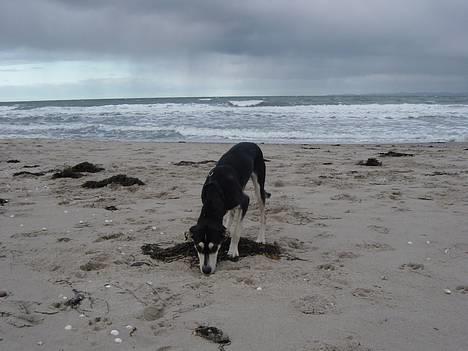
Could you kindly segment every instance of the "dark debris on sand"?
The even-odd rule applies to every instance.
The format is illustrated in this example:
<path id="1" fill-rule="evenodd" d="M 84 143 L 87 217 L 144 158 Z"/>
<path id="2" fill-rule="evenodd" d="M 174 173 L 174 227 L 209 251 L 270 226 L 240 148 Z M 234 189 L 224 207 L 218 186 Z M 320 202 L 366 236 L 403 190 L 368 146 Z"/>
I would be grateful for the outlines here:
<path id="1" fill-rule="evenodd" d="M 385 153 L 379 153 L 380 155 L 380 157 L 412 157 L 415 155 L 413 154 L 408 153 L 404 153 L 393 151 L 389 151 Z"/>
<path id="2" fill-rule="evenodd" d="M 20 161 L 16 159 L 11 159 L 9 160 L 5 161 L 8 163 L 20 163 Z"/>
<path id="3" fill-rule="evenodd" d="M 174 164 L 174 165 L 179 166 L 192 166 L 206 164 L 212 163 L 216 163 L 216 161 L 212 160 L 204 160 L 200 161 L 182 161 L 175 163 Z"/>
<path id="4" fill-rule="evenodd" d="M 119 209 L 115 206 L 111 205 L 112 206 L 106 206 L 105 209 L 109 211 L 116 211 Z"/>
<path id="5" fill-rule="evenodd" d="M 202 337 L 215 343 L 222 344 L 228 344 L 231 342 L 230 339 L 222 330 L 215 327 L 209 326 L 200 326 L 195 329 L 194 334 L 198 336 Z"/>
<path id="6" fill-rule="evenodd" d="M 3 205 L 9 202 L 7 201 L 9 200 L 5 199 L 0 198 L 0 205 L 3 206 L 5 206 Z"/>
<path id="7" fill-rule="evenodd" d="M 52 176 L 53 179 L 60 178 L 79 178 L 85 176 L 80 172 L 95 173 L 99 172 L 105 169 L 91 163 L 85 161 L 74 166 L 65 168 L 64 170 L 56 173 Z"/>
<path id="8" fill-rule="evenodd" d="M 99 188 L 104 187 L 110 184 L 118 184 L 124 186 L 140 185 L 144 185 L 146 184 L 139 179 L 133 177 L 129 177 L 124 174 L 120 174 L 115 176 L 114 176 L 104 179 L 100 181 L 88 181 L 83 184 L 82 187 L 87 188 Z"/>
<path id="9" fill-rule="evenodd" d="M 46 174 L 45 172 L 33 172 L 25 171 L 21 171 L 13 174 L 13 176 L 42 176 Z"/>
<path id="10" fill-rule="evenodd" d="M 149 256 L 154 259 L 166 262 L 170 262 L 186 258 L 193 259 L 197 258 L 197 254 L 192 241 L 186 241 L 167 248 L 162 248 L 157 244 L 145 244 L 141 247 L 142 253 Z M 264 255 L 272 259 L 279 259 L 283 253 L 281 249 L 277 243 L 269 244 L 261 244 L 247 238 L 240 238 L 238 247 L 240 256 L 239 258 L 256 255 Z M 227 253 L 229 249 L 230 238 L 222 243 L 218 256 L 218 261 L 231 260 Z"/>
<path id="11" fill-rule="evenodd" d="M 382 166 L 382 162 L 377 160 L 376 158 L 368 158 L 367 161 L 364 161 L 362 160 L 357 163 L 357 165 L 370 166 Z"/>

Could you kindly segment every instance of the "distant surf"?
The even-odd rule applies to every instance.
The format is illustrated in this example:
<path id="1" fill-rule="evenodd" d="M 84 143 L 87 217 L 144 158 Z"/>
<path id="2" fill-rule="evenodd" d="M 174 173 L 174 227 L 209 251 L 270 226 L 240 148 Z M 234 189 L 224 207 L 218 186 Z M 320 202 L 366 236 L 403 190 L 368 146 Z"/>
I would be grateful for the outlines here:
<path id="1" fill-rule="evenodd" d="M 222 142 L 233 142 L 243 140 L 271 143 L 387 143 L 410 142 L 468 141 L 468 96 L 435 96 L 425 95 L 420 96 L 329 96 L 307 97 L 221 97 L 145 99 L 110 99 L 0 103 L 0 138 L 108 139 L 116 140 Z"/>

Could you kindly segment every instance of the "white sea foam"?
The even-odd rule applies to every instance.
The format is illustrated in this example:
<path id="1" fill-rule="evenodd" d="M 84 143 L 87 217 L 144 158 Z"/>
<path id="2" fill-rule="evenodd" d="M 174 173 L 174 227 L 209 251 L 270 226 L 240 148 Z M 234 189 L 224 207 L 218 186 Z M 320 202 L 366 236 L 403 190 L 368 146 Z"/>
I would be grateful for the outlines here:
<path id="1" fill-rule="evenodd" d="M 230 100 L 229 103 L 231 106 L 240 107 L 250 107 L 257 106 L 263 103 L 265 101 L 261 100 Z"/>
<path id="2" fill-rule="evenodd" d="M 273 142 L 391 142 L 466 140 L 468 136 L 468 105 L 458 104 L 451 105 L 429 104 L 382 104 L 328 105 L 258 106 L 264 100 L 237 100 L 238 106 L 215 103 L 163 103 L 141 104 L 119 104 L 99 106 L 45 106 L 27 109 L 16 108 L 15 106 L 0 106 L 0 137 L 96 138 L 105 138 L 143 140 L 184 140 L 207 141 L 212 140 L 225 141 L 246 140 Z"/>

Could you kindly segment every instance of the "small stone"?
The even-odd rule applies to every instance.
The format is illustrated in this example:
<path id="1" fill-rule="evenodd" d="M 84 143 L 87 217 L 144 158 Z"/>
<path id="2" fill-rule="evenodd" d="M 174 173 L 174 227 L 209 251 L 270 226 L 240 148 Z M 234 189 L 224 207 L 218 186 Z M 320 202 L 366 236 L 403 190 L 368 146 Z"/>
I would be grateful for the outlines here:
<path id="1" fill-rule="evenodd" d="M 13 214 L 9 216 L 11 217 L 9 218 L 14 218 L 16 216 Z"/>
<path id="2" fill-rule="evenodd" d="M 0 297 L 4 297 L 8 296 L 8 292 L 3 290 L 0 290 Z"/>
<path id="3" fill-rule="evenodd" d="M 449 249 L 448 248 L 444 250 L 444 253 L 447 254 L 449 253 Z"/>
<path id="4" fill-rule="evenodd" d="M 412 241 L 408 241 L 408 244 L 411 245 L 414 243 Z"/>
<path id="5" fill-rule="evenodd" d="M 45 231 L 48 229 L 45 227 L 43 227 L 42 230 Z"/>
<path id="6" fill-rule="evenodd" d="M 116 338 L 115 337 L 114 342 L 118 343 L 122 343 L 122 339 L 120 338 Z"/>
<path id="7" fill-rule="evenodd" d="M 127 325 L 126 328 L 130 330 L 134 328 L 133 327 L 132 325 Z"/>
<path id="8" fill-rule="evenodd" d="M 153 230 L 156 230 L 156 227 L 154 226 L 153 225 L 151 229 Z"/>
<path id="9" fill-rule="evenodd" d="M 64 329 L 67 330 L 72 330 L 72 326 L 70 325 L 66 325 Z"/>
<path id="10" fill-rule="evenodd" d="M 112 286 L 109 284 L 103 285 L 107 288 L 110 288 Z"/>
<path id="11" fill-rule="evenodd" d="M 43 342 L 42 341 L 38 341 L 37 344 L 37 345 L 42 346 L 43 344 Z"/>
<path id="12" fill-rule="evenodd" d="M 260 291 L 262 290 L 262 287 L 256 287 L 258 288 L 255 290 Z"/>
<path id="13" fill-rule="evenodd" d="M 111 330 L 110 334 L 114 336 L 118 336 L 119 335 L 119 331 L 117 330 Z"/>
<path id="14" fill-rule="evenodd" d="M 453 292 L 449 289 L 444 289 L 444 291 L 446 294 L 450 294 Z"/>
<path id="15" fill-rule="evenodd" d="M 382 275 L 381 278 L 381 280 L 388 280 L 388 277 L 384 275 Z"/>
<path id="16" fill-rule="evenodd" d="M 427 244 L 429 245 L 431 242 L 432 241 L 427 240 L 426 243 Z"/>

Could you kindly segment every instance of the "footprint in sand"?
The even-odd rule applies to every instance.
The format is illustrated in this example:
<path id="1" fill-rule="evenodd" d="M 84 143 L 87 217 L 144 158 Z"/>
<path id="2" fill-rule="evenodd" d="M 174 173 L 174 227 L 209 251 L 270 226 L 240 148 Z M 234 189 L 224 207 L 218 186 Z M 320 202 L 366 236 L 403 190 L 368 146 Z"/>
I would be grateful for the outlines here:
<path id="1" fill-rule="evenodd" d="M 330 200 L 345 200 L 353 202 L 357 202 L 360 201 L 356 196 L 345 193 L 341 193 L 343 194 L 338 194 L 330 197 Z"/>
<path id="2" fill-rule="evenodd" d="M 336 270 L 336 266 L 330 263 L 325 263 L 327 264 L 322 264 L 317 266 L 318 269 L 328 271 L 332 271 Z"/>
<path id="3" fill-rule="evenodd" d="M 457 286 L 455 290 L 460 293 L 464 294 L 468 294 L 468 285 L 460 285 L 458 286 Z"/>
<path id="4" fill-rule="evenodd" d="M 357 342 L 351 342 L 353 343 L 349 343 L 340 345 L 334 345 L 326 343 L 322 343 L 317 346 L 316 346 L 311 349 L 307 349 L 307 350 L 314 351 L 372 351 L 372 349 L 366 347 L 361 345 L 361 343 Z"/>
<path id="5" fill-rule="evenodd" d="M 367 300 L 371 302 L 372 303 L 378 303 L 383 301 L 387 301 L 392 299 L 389 293 L 384 293 L 384 291 L 379 287 L 374 285 L 375 289 L 365 288 L 357 288 L 352 291 L 352 295 L 358 298 Z"/>
<path id="6" fill-rule="evenodd" d="M 405 264 L 402 264 L 400 267 L 401 270 L 406 270 L 413 271 L 424 270 L 424 266 L 423 264 L 415 263 L 409 263 Z"/>
<path id="7" fill-rule="evenodd" d="M 321 315 L 329 313 L 336 313 L 336 307 L 335 298 L 331 296 L 326 297 L 318 295 L 307 295 L 292 301 L 292 306 L 299 311 L 304 314 L 317 315 Z"/>
<path id="8" fill-rule="evenodd" d="M 389 230 L 387 227 L 376 225 L 368 225 L 368 228 L 379 233 L 384 234 L 389 234 L 390 231 Z"/>
<path id="9" fill-rule="evenodd" d="M 362 242 L 364 243 L 356 244 L 356 246 L 357 248 L 362 249 L 378 251 L 386 251 L 395 250 L 389 245 L 384 243 L 376 242 Z"/>
<path id="10" fill-rule="evenodd" d="M 3 301 L 0 307 L 0 317 L 6 317 L 6 323 L 18 328 L 33 327 L 41 323 L 45 318 L 37 314 L 33 313 L 35 309 L 38 304 L 34 302 L 28 301 L 15 301 L 11 300 L 9 301 Z"/>

